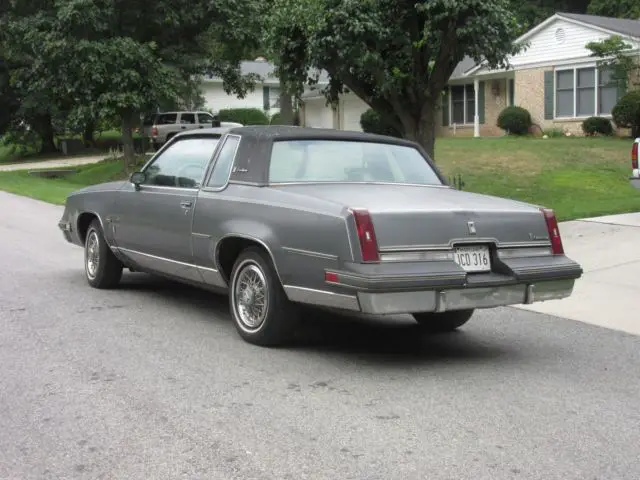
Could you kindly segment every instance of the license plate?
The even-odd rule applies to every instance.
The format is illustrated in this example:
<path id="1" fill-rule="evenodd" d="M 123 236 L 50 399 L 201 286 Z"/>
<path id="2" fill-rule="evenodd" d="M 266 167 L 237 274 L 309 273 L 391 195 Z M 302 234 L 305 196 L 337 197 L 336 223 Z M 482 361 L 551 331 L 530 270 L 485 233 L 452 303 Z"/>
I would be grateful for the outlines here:
<path id="1" fill-rule="evenodd" d="M 459 247 L 454 250 L 454 258 L 455 262 L 468 272 L 485 272 L 491 270 L 489 248 L 486 246 L 470 246 L 466 247 Z"/>

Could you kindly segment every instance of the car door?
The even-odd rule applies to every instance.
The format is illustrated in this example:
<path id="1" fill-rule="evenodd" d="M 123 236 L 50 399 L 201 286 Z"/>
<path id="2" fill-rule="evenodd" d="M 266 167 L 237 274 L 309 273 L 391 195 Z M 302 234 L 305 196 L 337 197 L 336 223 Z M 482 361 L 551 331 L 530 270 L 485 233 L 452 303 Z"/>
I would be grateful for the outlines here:
<path id="1" fill-rule="evenodd" d="M 185 112 L 181 112 L 179 117 L 180 131 L 184 131 L 196 129 L 198 128 L 196 114 L 191 112 L 187 113 Z"/>
<path id="2" fill-rule="evenodd" d="M 199 112 L 197 115 L 198 124 L 198 128 L 211 128 L 214 119 L 212 115 L 208 113 L 204 112 Z"/>
<path id="3" fill-rule="evenodd" d="M 191 233 L 193 214 L 198 190 L 207 166 L 213 155 L 218 139 L 213 136 L 188 136 L 176 140 L 156 156 L 144 168 L 145 179 L 137 188 L 131 184 L 123 190 L 119 198 L 117 220 L 114 225 L 114 236 L 118 249 L 142 268 L 197 281 L 201 278 L 193 264 Z"/>

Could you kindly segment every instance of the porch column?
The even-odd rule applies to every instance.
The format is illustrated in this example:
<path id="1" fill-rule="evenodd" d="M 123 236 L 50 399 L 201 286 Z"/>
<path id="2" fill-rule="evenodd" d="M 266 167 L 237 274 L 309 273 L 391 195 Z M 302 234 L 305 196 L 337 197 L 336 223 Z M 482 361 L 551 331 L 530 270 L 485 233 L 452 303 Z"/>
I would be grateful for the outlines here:
<path id="1" fill-rule="evenodd" d="M 478 108 L 479 98 L 479 81 L 477 77 L 474 80 L 474 94 L 475 98 L 474 105 L 474 137 L 480 137 L 480 125 Z"/>

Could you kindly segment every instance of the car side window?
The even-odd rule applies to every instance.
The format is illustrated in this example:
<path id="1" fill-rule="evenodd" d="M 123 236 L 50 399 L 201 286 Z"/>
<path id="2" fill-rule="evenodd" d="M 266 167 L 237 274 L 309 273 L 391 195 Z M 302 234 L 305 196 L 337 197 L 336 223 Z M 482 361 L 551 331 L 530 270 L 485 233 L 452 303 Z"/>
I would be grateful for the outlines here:
<path id="1" fill-rule="evenodd" d="M 182 113 L 180 119 L 180 123 L 183 124 L 195 124 L 195 114 L 191 113 Z"/>
<path id="2" fill-rule="evenodd" d="M 145 170 L 146 177 L 143 185 L 183 188 L 198 188 L 201 184 L 204 173 L 208 163 L 210 161 L 219 139 L 214 137 L 205 138 L 186 138 L 178 140 L 161 153 Z"/>
<path id="3" fill-rule="evenodd" d="M 211 175 L 207 184 L 207 187 L 219 188 L 223 186 L 227 183 L 234 161 L 240 138 L 236 136 L 228 136 L 222 146 L 219 153 Z"/>
<path id="4" fill-rule="evenodd" d="M 213 116 L 209 114 L 205 113 L 199 113 L 198 116 L 198 123 L 201 124 L 207 124 L 211 125 L 213 121 Z"/>

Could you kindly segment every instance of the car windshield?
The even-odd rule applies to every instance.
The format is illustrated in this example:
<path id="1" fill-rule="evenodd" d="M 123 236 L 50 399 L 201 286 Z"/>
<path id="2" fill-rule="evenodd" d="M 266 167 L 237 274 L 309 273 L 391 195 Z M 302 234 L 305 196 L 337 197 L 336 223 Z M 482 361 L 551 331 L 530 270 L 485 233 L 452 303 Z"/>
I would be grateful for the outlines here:
<path id="1" fill-rule="evenodd" d="M 436 173 L 418 150 L 414 147 L 365 141 L 325 140 L 278 140 L 273 142 L 269 171 L 269 182 L 271 183 L 364 182 L 395 183 L 429 185 L 443 185 Z"/>

